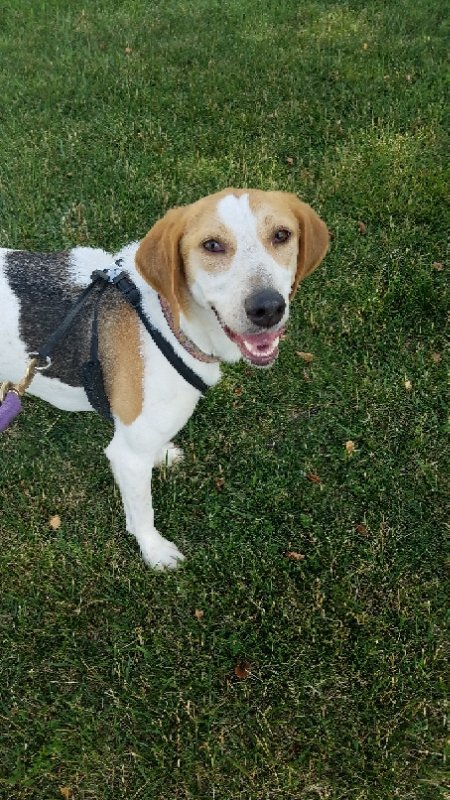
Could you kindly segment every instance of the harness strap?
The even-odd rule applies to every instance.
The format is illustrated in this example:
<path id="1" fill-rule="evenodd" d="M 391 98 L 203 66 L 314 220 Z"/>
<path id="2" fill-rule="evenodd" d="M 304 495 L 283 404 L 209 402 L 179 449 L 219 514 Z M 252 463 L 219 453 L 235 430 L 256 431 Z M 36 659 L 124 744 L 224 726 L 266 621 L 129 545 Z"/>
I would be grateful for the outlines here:
<path id="1" fill-rule="evenodd" d="M 174 349 L 172 345 L 151 322 L 146 315 L 141 304 L 141 292 L 124 270 L 111 277 L 109 270 L 97 270 L 92 273 L 91 278 L 95 282 L 100 279 L 114 286 L 135 311 L 156 345 L 176 371 L 192 386 L 204 395 L 209 387 L 198 374 L 187 365 Z M 120 269 L 120 258 L 118 264 Z"/>
<path id="2" fill-rule="evenodd" d="M 67 333 L 74 320 L 81 310 L 88 297 L 97 285 L 97 281 L 93 281 L 82 293 L 78 300 L 61 323 L 56 330 L 42 347 L 36 353 L 39 357 L 40 360 L 48 360 L 48 358 L 61 338 L 63 338 Z"/>
<path id="3" fill-rule="evenodd" d="M 90 403 L 97 412 L 106 419 L 111 422 L 113 421 L 110 404 L 105 389 L 103 371 L 98 356 L 98 314 L 100 303 L 100 299 L 108 284 L 104 282 L 99 291 L 94 309 L 94 314 L 92 323 L 90 353 L 90 360 L 82 364 L 82 377 L 84 389 Z"/>

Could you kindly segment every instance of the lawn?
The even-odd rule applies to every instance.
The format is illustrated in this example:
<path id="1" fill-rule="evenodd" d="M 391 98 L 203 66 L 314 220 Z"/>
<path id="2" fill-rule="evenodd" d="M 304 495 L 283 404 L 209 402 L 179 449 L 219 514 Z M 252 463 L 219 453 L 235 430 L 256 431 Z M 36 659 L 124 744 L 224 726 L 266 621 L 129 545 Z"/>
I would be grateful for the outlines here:
<path id="1" fill-rule="evenodd" d="M 298 292 L 279 362 L 268 372 L 230 366 L 179 437 L 187 458 L 173 473 L 159 472 L 154 481 L 157 525 L 188 556 L 178 573 L 156 574 L 144 566 L 133 539 L 125 534 L 120 498 L 102 451 L 112 435 L 108 424 L 94 415 L 64 414 L 30 397 L 19 420 L 2 436 L 0 466 L 0 799 L 5 800 L 350 800 L 433 800 L 450 797 L 444 776 L 445 438 L 445 160 L 444 71 L 447 4 L 440 0 L 381 1 L 257 0 L 128 0 L 74 3 L 61 0 L 11 0 L 0 4 L 0 246 L 57 251 L 79 243 L 114 249 L 143 235 L 165 210 L 229 185 L 294 191 L 318 210 L 333 233 L 332 249 L 323 264 Z"/>

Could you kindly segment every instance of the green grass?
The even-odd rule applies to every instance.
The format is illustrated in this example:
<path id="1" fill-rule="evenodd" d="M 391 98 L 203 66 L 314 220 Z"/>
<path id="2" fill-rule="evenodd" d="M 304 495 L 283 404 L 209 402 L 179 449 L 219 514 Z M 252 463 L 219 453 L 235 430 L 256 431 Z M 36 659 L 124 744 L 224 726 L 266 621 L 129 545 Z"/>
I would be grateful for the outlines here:
<path id="1" fill-rule="evenodd" d="M 50 251 L 83 243 L 113 249 L 142 235 L 165 210 L 231 184 L 296 191 L 322 214 L 334 235 L 331 253 L 297 295 L 288 337 L 276 368 L 262 374 L 241 366 L 229 369 L 179 437 L 187 459 L 175 472 L 155 477 L 156 523 L 189 557 L 178 574 L 154 574 L 142 564 L 134 541 L 125 535 L 120 499 L 102 452 L 111 433 L 107 424 L 93 416 L 64 414 L 30 398 L 20 419 L 1 439 L 0 800 L 54 800 L 67 788 L 74 800 L 432 800 L 449 796 L 444 777 L 444 592 L 445 358 L 444 348 L 445 272 L 432 267 L 445 261 L 444 74 L 446 4 L 441 0 L 403 0 L 399 2 L 256 0 L 75 3 L 13 0 L 0 4 L 0 245 Z M 251 675 L 238 681 L 233 668 L 244 660 L 251 663 Z M 311 366 L 297 358 L 298 349 L 315 354 Z M 62 525 L 54 532 L 47 520 L 59 513 Z M 288 561 L 286 551 L 300 551 L 304 560 Z M 357 444 L 351 457 L 344 447 L 349 439 Z"/>

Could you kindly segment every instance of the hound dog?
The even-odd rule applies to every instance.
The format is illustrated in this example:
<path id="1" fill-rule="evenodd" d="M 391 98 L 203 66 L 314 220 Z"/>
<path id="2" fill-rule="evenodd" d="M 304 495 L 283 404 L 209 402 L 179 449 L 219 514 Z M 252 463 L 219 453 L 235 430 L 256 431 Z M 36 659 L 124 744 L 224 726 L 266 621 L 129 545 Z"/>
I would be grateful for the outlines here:
<path id="1" fill-rule="evenodd" d="M 220 362 L 236 362 L 241 358 L 258 367 L 269 367 L 277 357 L 280 337 L 287 323 L 291 301 L 301 281 L 320 264 L 329 246 L 328 228 L 311 207 L 291 194 L 273 191 L 227 189 L 186 206 L 172 209 L 156 223 L 142 241 L 130 244 L 114 256 L 100 249 L 77 247 L 65 253 L 40 254 L 8 249 L 0 249 L 0 378 L 18 381 L 25 370 L 27 354 L 47 339 L 76 300 L 96 269 L 109 269 L 117 259 L 140 290 L 144 312 L 184 362 L 210 387 L 220 380 Z M 185 558 L 175 545 L 155 529 L 150 477 L 154 465 L 174 462 L 183 455 L 170 441 L 192 415 L 201 394 L 164 357 L 131 307 L 111 288 L 103 293 L 98 314 L 98 348 L 105 389 L 114 422 L 114 436 L 105 451 L 122 496 L 127 530 L 136 537 L 145 562 L 157 569 L 173 568 Z M 88 358 L 94 303 L 87 303 L 68 336 L 59 344 L 50 368 L 35 377 L 29 392 L 66 411 L 93 411 L 80 379 L 80 366 Z"/>

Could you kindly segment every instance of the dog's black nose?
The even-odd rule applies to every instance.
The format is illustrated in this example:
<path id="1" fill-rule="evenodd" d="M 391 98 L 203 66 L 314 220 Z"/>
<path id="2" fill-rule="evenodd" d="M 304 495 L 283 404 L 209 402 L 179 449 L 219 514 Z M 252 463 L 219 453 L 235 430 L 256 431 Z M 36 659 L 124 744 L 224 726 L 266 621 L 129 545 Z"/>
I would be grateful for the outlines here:
<path id="1" fill-rule="evenodd" d="M 259 327 L 268 328 L 272 327 L 280 321 L 285 311 L 286 304 L 281 294 L 273 289 L 264 289 L 256 291 L 246 299 L 244 304 L 247 315 L 250 320 Z"/>

